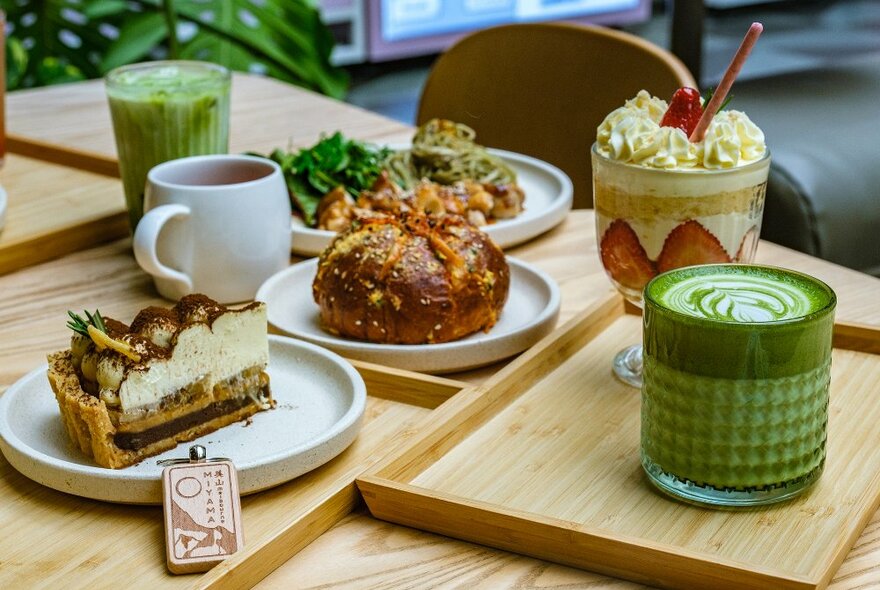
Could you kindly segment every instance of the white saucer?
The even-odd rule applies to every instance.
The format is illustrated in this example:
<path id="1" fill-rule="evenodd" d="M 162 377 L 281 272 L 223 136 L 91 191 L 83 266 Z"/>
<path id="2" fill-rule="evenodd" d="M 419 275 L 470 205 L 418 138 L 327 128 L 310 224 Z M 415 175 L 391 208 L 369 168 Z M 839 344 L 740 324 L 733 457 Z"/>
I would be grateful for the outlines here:
<path id="1" fill-rule="evenodd" d="M 269 323 L 285 333 L 333 350 L 346 357 L 399 368 L 430 373 L 448 373 L 479 367 L 507 358 L 528 348 L 554 329 L 559 312 L 561 297 L 557 284 L 542 271 L 524 262 L 508 257 L 511 274 L 510 294 L 497 324 L 487 333 L 479 332 L 457 341 L 435 344 L 411 345 L 378 344 L 345 338 L 328 333 L 321 328 L 319 321 L 319 309 L 312 297 L 311 285 L 317 268 L 317 259 L 308 260 L 292 266 L 268 279 L 259 289 L 256 299 L 267 303 Z"/>
<path id="2" fill-rule="evenodd" d="M 248 494 L 283 483 L 318 467 L 336 456 L 352 443 L 360 427 L 366 403 L 366 389 L 362 378 L 346 360 L 319 347 L 282 336 L 270 336 L 270 375 L 272 395 L 277 402 L 277 408 L 257 413 L 249 422 L 238 422 L 125 469 L 113 470 L 96 466 L 70 442 L 62 424 L 56 401 L 47 379 L 45 365 L 34 370 L 10 387 L 0 399 L 0 449 L 13 467 L 34 481 L 61 491 L 94 499 L 131 504 L 159 504 L 162 500 L 160 459 L 187 457 L 189 447 L 194 444 L 205 445 L 208 457 L 231 458 L 237 469 L 241 494 Z"/>
<path id="3" fill-rule="evenodd" d="M 6 217 L 7 210 L 8 200 L 7 194 L 4 188 L 0 185 L 0 232 L 5 225 Z"/>
<path id="4" fill-rule="evenodd" d="M 515 218 L 498 221 L 481 228 L 502 248 L 508 248 L 531 239 L 551 229 L 563 221 L 572 206 L 573 186 L 567 175 L 558 168 L 544 161 L 528 156 L 503 150 L 489 148 L 489 152 L 500 157 L 516 172 L 518 185 L 525 191 L 525 210 Z M 335 232 L 305 227 L 301 219 L 293 216 L 292 227 L 292 252 L 307 256 L 319 255 L 335 236 Z M 392 149 L 405 149 L 407 145 L 391 145 Z"/>

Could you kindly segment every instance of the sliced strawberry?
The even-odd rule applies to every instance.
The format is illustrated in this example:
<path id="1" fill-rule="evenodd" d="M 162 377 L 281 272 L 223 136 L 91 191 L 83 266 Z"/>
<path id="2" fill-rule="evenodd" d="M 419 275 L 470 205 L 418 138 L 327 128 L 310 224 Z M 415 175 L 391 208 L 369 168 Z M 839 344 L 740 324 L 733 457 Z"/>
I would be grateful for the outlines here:
<path id="1" fill-rule="evenodd" d="M 688 87 L 684 87 L 677 90 L 674 94 L 668 108 L 661 121 L 660 125 L 666 127 L 675 127 L 681 129 L 689 137 L 698 124 L 703 112 L 699 93 L 696 89 Z"/>
<path id="2" fill-rule="evenodd" d="M 757 226 L 752 226 L 744 235 L 734 260 L 736 262 L 750 262 L 751 255 L 754 253 L 754 248 L 759 236 L 759 231 Z M 750 259 L 746 260 L 746 255 Z"/>
<path id="3" fill-rule="evenodd" d="M 697 221 L 689 220 L 673 229 L 666 238 L 663 248 L 657 260 L 657 270 L 661 272 L 681 267 L 701 264 L 730 262 L 731 259 L 717 238 Z"/>
<path id="4" fill-rule="evenodd" d="M 649 280 L 657 274 L 653 263 L 649 259 L 636 234 L 626 221 L 618 219 L 613 221 L 603 235 L 600 245 L 600 252 L 603 265 L 615 281 L 621 285 L 633 289 L 641 290 Z"/>

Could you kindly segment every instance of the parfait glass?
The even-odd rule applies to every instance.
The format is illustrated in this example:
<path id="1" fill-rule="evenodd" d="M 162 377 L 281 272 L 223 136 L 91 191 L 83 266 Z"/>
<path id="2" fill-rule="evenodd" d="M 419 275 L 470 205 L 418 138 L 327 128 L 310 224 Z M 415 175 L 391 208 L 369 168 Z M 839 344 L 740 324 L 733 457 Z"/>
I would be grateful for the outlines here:
<path id="1" fill-rule="evenodd" d="M 646 167 L 618 161 L 604 156 L 594 143 L 592 150 L 592 164 L 596 233 L 602 265 L 611 282 L 628 301 L 641 309 L 644 286 L 657 274 L 680 267 L 712 263 L 752 263 L 759 239 L 770 159 L 768 150 L 760 160 L 738 167 L 714 169 L 696 168 L 663 169 Z M 641 342 L 625 348 L 614 357 L 613 368 L 614 375 L 625 383 L 640 388 L 642 383 L 642 346 Z"/>

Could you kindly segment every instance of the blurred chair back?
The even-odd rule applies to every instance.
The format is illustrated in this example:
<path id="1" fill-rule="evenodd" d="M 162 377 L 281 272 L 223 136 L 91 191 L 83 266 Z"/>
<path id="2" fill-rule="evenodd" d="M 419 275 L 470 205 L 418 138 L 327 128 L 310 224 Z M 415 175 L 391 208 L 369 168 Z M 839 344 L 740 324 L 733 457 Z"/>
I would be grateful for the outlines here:
<path id="1" fill-rule="evenodd" d="M 677 87 L 697 85 L 688 69 L 672 54 L 636 36 L 599 27 L 552 23 L 508 25 L 479 31 L 463 39 L 438 58 L 427 80 L 421 99 L 417 118 L 420 125 L 431 118 L 440 117 L 463 123 L 475 129 L 479 144 L 527 154 L 552 163 L 567 173 L 574 183 L 574 207 L 581 208 L 592 207 L 590 148 L 596 138 L 596 129 L 607 114 L 643 89 L 668 101 Z"/>

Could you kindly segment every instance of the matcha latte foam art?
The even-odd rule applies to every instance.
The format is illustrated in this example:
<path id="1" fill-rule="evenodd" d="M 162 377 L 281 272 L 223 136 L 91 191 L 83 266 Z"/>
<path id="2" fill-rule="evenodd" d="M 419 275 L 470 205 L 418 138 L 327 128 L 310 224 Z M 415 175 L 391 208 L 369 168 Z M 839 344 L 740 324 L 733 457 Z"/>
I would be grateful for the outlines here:
<path id="1" fill-rule="evenodd" d="M 811 283 L 782 282 L 775 273 L 765 274 L 756 271 L 751 273 L 723 274 L 710 279 L 698 272 L 669 285 L 657 285 L 655 297 L 660 304 L 668 308 L 694 317 L 729 322 L 770 322 L 801 317 L 813 312 L 821 296 Z"/>
<path id="2" fill-rule="evenodd" d="M 684 267 L 657 276 L 645 289 L 641 449 L 643 466 L 653 484 L 665 492 L 688 501 L 711 505 L 744 506 L 780 501 L 798 494 L 817 480 L 824 466 L 835 294 L 827 285 L 807 275 L 779 268 L 733 264 Z"/>

